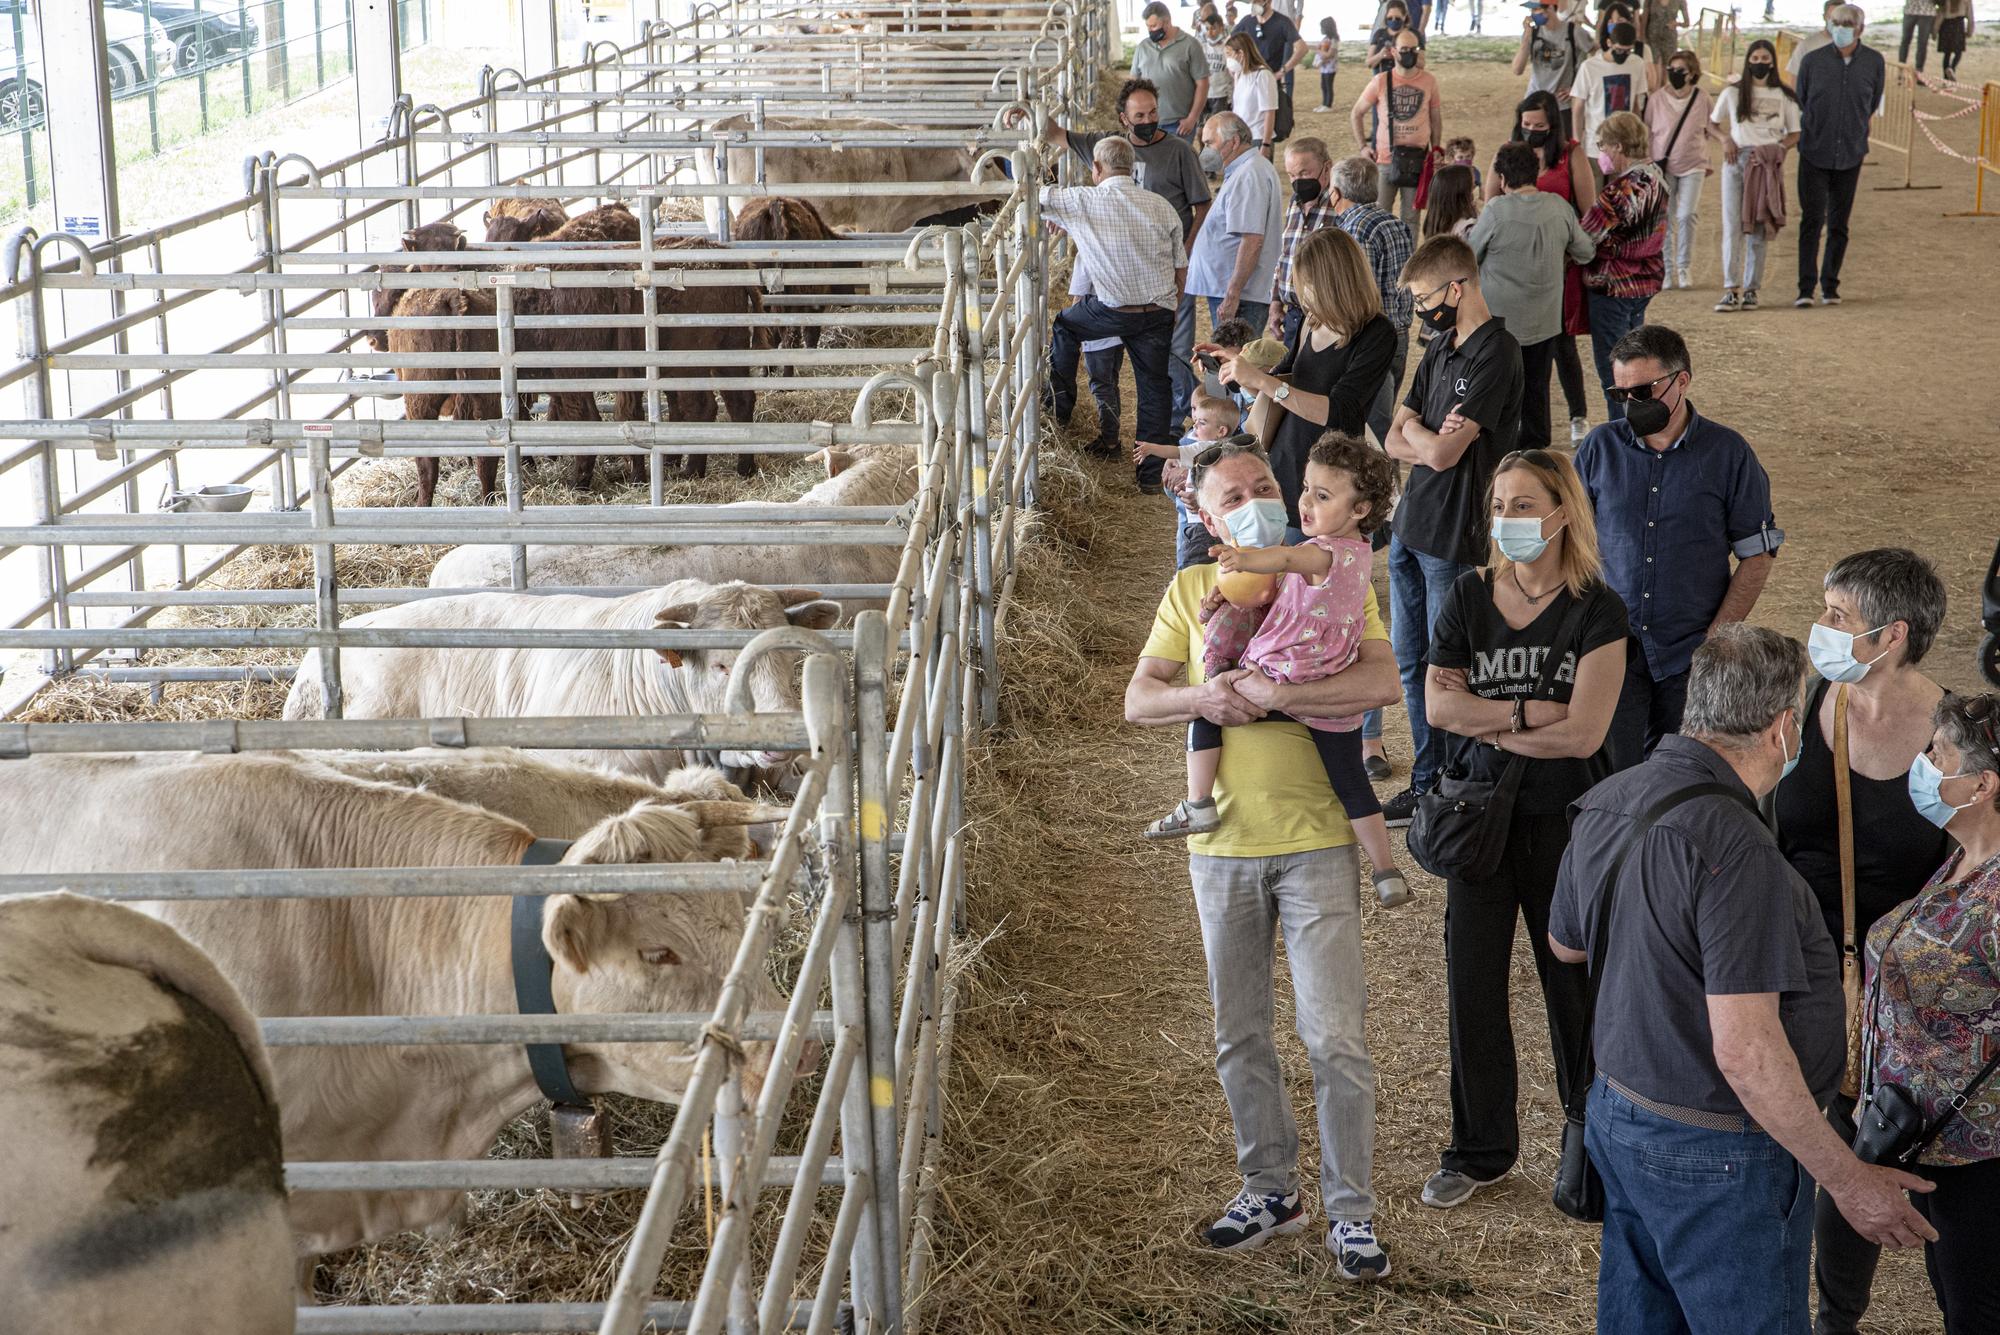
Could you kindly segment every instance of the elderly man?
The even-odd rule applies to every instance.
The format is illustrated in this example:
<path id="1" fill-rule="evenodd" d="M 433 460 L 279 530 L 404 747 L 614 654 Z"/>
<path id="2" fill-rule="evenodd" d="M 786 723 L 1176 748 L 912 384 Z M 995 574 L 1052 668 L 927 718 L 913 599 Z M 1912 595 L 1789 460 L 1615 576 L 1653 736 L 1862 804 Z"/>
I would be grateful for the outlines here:
<path id="1" fill-rule="evenodd" d="M 1559 959 L 1589 965 L 1594 976 L 1596 1077 L 1588 1092 L 1586 1143 L 1606 1195 L 1597 1308 L 1598 1329 L 1626 1335 L 1698 1331 L 1806 1334 L 1815 1180 L 1861 1236 L 1886 1246 L 1913 1246 L 1936 1235 L 1904 1194 L 1932 1189 L 1924 1178 L 1859 1161 L 1820 1112 L 1837 1090 L 1846 1057 L 1839 962 L 1809 886 L 1786 861 L 1755 808 L 1801 752 L 1798 698 L 1807 658 L 1799 643 L 1768 629 L 1732 626 L 1718 632 L 1693 656 L 1683 734 L 1665 739 L 1647 763 L 1607 779 L 1578 801 L 1552 908 L 1548 938 Z"/>
<path id="2" fill-rule="evenodd" d="M 1233 1122 L 1242 1191 L 1205 1233 L 1211 1247 L 1251 1248 L 1305 1228 L 1308 1206 L 1300 1200 L 1299 1139 L 1273 1040 L 1274 931 L 1282 926 L 1295 994 L 1297 1027 L 1312 1067 L 1321 1146 L 1320 1194 L 1330 1225 L 1325 1241 L 1343 1278 L 1388 1277 L 1391 1265 L 1373 1230 L 1372 1163 L 1376 1082 L 1363 1031 L 1366 999 L 1358 868 L 1352 833 L 1303 727 L 1289 722 L 1257 723 L 1269 711 L 1302 716 L 1355 713 L 1396 698 L 1395 672 L 1372 593 L 1359 657 L 1344 671 L 1308 684 L 1278 684 L 1258 672 L 1232 671 L 1204 680 L 1202 604 L 1215 588 L 1218 566 L 1203 563 L 1181 570 L 1167 590 L 1125 696 L 1127 720 L 1147 726 L 1183 725 L 1200 716 L 1224 728 L 1216 796 L 1222 825 L 1191 840 L 1190 870 L 1215 1014 L 1216 1066 Z M 1219 443 L 1199 466 L 1194 482 L 1201 521 L 1219 542 L 1283 532 L 1284 516 L 1278 485 L 1260 451 Z M 1173 684 L 1185 668 L 1187 685 Z"/>
<path id="3" fill-rule="evenodd" d="M 1680 335 L 1665 326 L 1644 325 L 1623 337 L 1612 349 L 1613 394 L 1625 403 L 1627 417 L 1598 426 L 1577 449 L 1574 463 L 1594 508 L 1606 582 L 1625 602 L 1632 620 L 1626 676 L 1607 746 L 1616 768 L 1634 766 L 1659 739 L 1680 729 L 1689 662 L 1697 647 L 1715 628 L 1746 619 L 1758 600 L 1785 534 L 1775 526 L 1768 477 L 1748 442 L 1735 431 L 1698 415 L 1688 396 L 1693 374 L 1687 345 Z"/>
<path id="4" fill-rule="evenodd" d="M 1131 64 L 1133 78 L 1151 81 L 1158 91 L 1159 120 L 1184 142 L 1192 141 L 1202 118 L 1208 94 L 1209 72 L 1207 57 L 1197 36 L 1174 26 L 1169 8 L 1159 0 L 1153 0 L 1141 11 L 1148 37 L 1135 48 Z"/>
<path id="5" fill-rule="evenodd" d="M 1799 237 L 1799 291 L 1794 307 L 1811 307 L 1816 285 L 1821 306 L 1840 305 L 1840 272 L 1848 241 L 1848 226 L 1868 145 L 1870 120 L 1883 95 L 1887 69 L 1880 53 L 1860 42 L 1864 21 L 1861 9 L 1845 3 L 1828 10 L 1829 43 L 1802 59 L 1796 81 L 1801 127 L 1798 155 L 1797 188 L 1800 210 Z M 1820 241 L 1823 228 L 1826 239 L 1822 258 Z"/>
<path id="6" fill-rule="evenodd" d="M 1281 244 L 1274 273 L 1267 333 L 1290 347 L 1304 318 L 1292 279 L 1293 263 L 1299 243 L 1308 235 L 1335 222 L 1335 198 L 1330 186 L 1332 164 L 1325 141 L 1312 136 L 1293 140 L 1285 150 L 1285 171 L 1290 181 L 1291 201 L 1286 211 Z"/>
<path id="7" fill-rule="evenodd" d="M 1272 241 L 1281 231 L 1283 189 L 1274 166 L 1254 150 L 1252 133 L 1243 120 L 1232 113 L 1220 113 L 1208 119 L 1202 130 L 1203 144 L 1221 160 L 1223 180 L 1206 223 L 1194 241 L 1188 261 L 1186 288 L 1179 305 L 1173 331 L 1173 421 L 1176 427 L 1186 419 L 1195 380 L 1189 361 L 1194 344 L 1197 298 L 1207 298 L 1211 326 L 1240 317 L 1257 330 L 1265 326 L 1278 249 Z"/>
<path id="8" fill-rule="evenodd" d="M 1067 422 L 1075 407 L 1077 362 L 1084 340 L 1120 337 L 1131 352 L 1138 403 L 1138 439 L 1169 442 L 1180 434 L 1168 416 L 1173 391 L 1167 362 L 1179 292 L 1188 263 L 1179 219 L 1167 201 L 1139 187 L 1133 178 L 1134 148 L 1125 137 L 1101 139 L 1093 148 L 1091 187 L 1044 187 L 1041 199 L 1045 218 L 1068 232 L 1077 250 L 1077 266 L 1089 272 L 1092 290 L 1055 317 L 1050 346 L 1050 392 L 1046 404 L 1059 421 Z"/>

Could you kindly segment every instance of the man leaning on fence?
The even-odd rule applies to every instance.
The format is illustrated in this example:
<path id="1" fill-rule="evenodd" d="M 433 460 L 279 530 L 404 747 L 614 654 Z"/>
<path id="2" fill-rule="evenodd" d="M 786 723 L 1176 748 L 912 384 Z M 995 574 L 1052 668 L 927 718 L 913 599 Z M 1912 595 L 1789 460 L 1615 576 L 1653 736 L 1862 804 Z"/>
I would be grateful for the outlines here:
<path id="1" fill-rule="evenodd" d="M 1551 948 L 1567 963 L 1588 963 L 1598 979 L 1594 1012 L 1595 1083 L 1590 1089 L 1585 1130 L 1590 1159 L 1603 1180 L 1604 1224 L 1598 1285 L 1598 1329 L 1619 1334 L 1805 1335 L 1816 1181 L 1863 1238 L 1904 1248 L 1936 1235 L 1904 1193 L 1932 1189 L 1921 1177 L 1862 1162 L 1835 1134 L 1821 1111 L 1836 1091 L 1846 1058 L 1839 962 L 1811 889 L 1786 861 L 1755 807 L 1801 753 L 1799 694 L 1807 663 L 1801 644 L 1772 630 L 1736 624 L 1717 629 L 1693 656 L 1681 735 L 1664 738 L 1648 761 L 1600 783 L 1572 806 L 1572 838 L 1561 868 L 1549 925 Z"/>
<path id="2" fill-rule="evenodd" d="M 1041 193 L 1044 218 L 1068 232 L 1077 250 L 1077 268 L 1088 271 L 1093 288 L 1054 318 L 1050 349 L 1050 391 L 1044 403 L 1059 421 L 1066 423 L 1076 407 L 1078 362 L 1083 341 L 1118 336 L 1131 354 L 1137 398 L 1137 440 L 1159 443 L 1173 441 L 1180 433 L 1168 418 L 1173 393 L 1168 364 L 1175 312 L 1188 265 L 1178 214 L 1164 199 L 1139 187 L 1133 178 L 1134 148 L 1125 137 L 1102 138 L 1092 150 L 1092 187 L 1045 187 Z"/>

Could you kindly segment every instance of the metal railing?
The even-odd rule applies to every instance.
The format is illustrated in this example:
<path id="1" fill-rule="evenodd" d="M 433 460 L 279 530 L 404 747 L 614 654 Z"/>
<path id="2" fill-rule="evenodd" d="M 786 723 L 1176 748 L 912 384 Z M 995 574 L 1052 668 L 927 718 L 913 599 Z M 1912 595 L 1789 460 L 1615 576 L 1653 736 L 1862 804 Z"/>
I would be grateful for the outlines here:
<path id="1" fill-rule="evenodd" d="M 0 525 L 0 573 L 33 571 L 36 594 L 0 619 L 0 649 L 40 651 L 43 674 L 7 706 L 17 713 L 50 681 L 285 680 L 299 651 L 316 650 L 326 721 L 0 725 L 0 759 L 69 751 L 528 746 L 551 749 L 752 747 L 803 752 L 800 787 L 768 859 L 746 867 L 592 868 L 592 888 L 638 893 L 755 892 L 745 933 L 712 1015 L 295 1017 L 264 1024 L 270 1044 L 692 1042 L 698 1051 L 681 1113 L 654 1159 L 289 1164 L 293 1191 L 646 1187 L 646 1202 L 607 1301 L 301 1310 L 301 1331 L 592 1330 L 628 1335 L 647 1321 L 699 1330 L 831 1329 L 847 1303 L 860 1330 L 914 1329 L 925 1287 L 953 1008 L 949 963 L 963 889 L 966 750 L 998 715 L 995 627 L 1035 489 L 1052 237 L 1039 221 L 1037 148 L 1004 125 L 1007 107 L 1081 115 L 1114 37 L 1104 7 L 1016 0 L 971 29 L 935 0 L 835 12 L 884 27 L 866 39 L 811 33 L 819 7 L 770 3 L 703 5 L 692 20 L 534 77 L 489 70 L 477 98 L 450 108 L 399 105 L 384 143 L 324 165 L 266 154 L 247 163 L 244 197 L 101 247 L 21 232 L 6 247 L 0 293 L 22 332 L 22 356 L 0 378 L 0 487 L 16 485 L 23 515 Z M 738 648 L 737 682 L 766 648 L 800 648 L 799 632 L 418 629 L 350 625 L 351 611 L 465 591 L 352 586 L 337 558 L 358 545 L 499 544 L 515 590 L 559 593 L 532 580 L 530 545 L 782 543 L 800 549 L 876 547 L 894 555 L 893 577 L 821 590 L 882 604 L 809 645 L 800 715 L 733 712 L 638 718 L 378 720 L 339 718 L 342 653 L 388 646 Z M 711 229 L 669 217 L 670 202 L 758 195 L 766 150 L 844 151 L 927 141 L 962 144 L 977 163 L 960 183 L 783 186 L 791 194 L 912 195 L 994 206 L 982 219 L 903 235 L 688 251 L 669 243 L 701 232 L 727 240 L 726 206 Z M 659 481 L 668 455 L 746 451 L 789 455 L 861 443 L 911 447 L 919 468 L 913 499 L 899 507 L 666 506 Z M 65 888 L 111 897 L 559 893 L 571 868 L 64 875 Z M 430 257 L 451 271 L 384 272 L 425 257 L 392 249 L 403 229 L 477 214 L 496 198 L 628 201 L 643 235 L 626 250 L 471 247 Z M 337 481 L 382 459 L 440 453 L 499 459 L 504 500 L 492 506 L 422 510 L 337 505 Z M 890 340 L 890 347 L 662 351 L 671 336 L 724 323 L 661 304 L 675 290 L 755 291 L 773 328 L 837 323 Z M 534 459 L 619 453 L 652 457 L 654 505 L 528 506 L 524 473 Z M 628 295 L 623 306 L 564 324 L 643 332 L 642 343 L 583 355 L 520 350 L 520 336 L 550 323 L 513 305 L 527 288 L 604 288 Z M 846 421 L 664 421 L 674 392 L 801 387 L 853 393 Z M 724 1205 L 696 1291 L 668 1300 L 654 1296 L 705 1134 L 716 1146 Z M 748 1009 L 784 901 L 805 864 L 823 881 L 789 1008 L 780 1016 Z M 378 371 L 449 366 L 503 406 L 494 420 L 406 421 L 376 411 L 426 382 L 377 379 Z M 179 492 L 194 475 L 269 480 L 267 513 L 193 514 L 147 507 L 141 485 Z M 492 295 L 492 316 L 375 318 L 367 301 L 379 289 L 459 289 Z M 215 582 L 253 544 L 311 552 L 312 587 L 236 589 Z M 395 356 L 358 351 L 365 329 L 490 329 L 492 352 Z M 612 423 L 532 421 L 526 408 L 538 391 L 637 394 L 639 418 Z M 773 1154 L 806 1039 L 827 1043 L 822 1085 L 796 1156 Z M 279 629 L 155 624 L 169 608 L 311 608 L 313 624 Z M 898 121 L 942 81 L 960 92 L 891 135 L 852 125 L 801 136 L 761 124 L 766 116 Z M 742 1103 L 740 1040 L 779 1043 L 756 1106 Z M 239 225 L 253 244 L 230 263 L 175 263 Z M 751 1247 L 761 1192 L 790 1192 L 773 1236 Z M 759 46 L 775 40 L 806 81 L 764 75 Z M 185 662 L 175 654 L 217 647 L 259 656 L 237 666 Z M 828 87 L 821 49 L 851 63 L 851 87 Z M 730 148 L 755 155 L 749 179 L 730 180 Z M 908 400 L 906 421 L 878 420 L 884 395 Z M 47 888 L 34 877 L 7 877 L 0 894 Z M 773 586 L 813 582 L 773 570 Z"/>

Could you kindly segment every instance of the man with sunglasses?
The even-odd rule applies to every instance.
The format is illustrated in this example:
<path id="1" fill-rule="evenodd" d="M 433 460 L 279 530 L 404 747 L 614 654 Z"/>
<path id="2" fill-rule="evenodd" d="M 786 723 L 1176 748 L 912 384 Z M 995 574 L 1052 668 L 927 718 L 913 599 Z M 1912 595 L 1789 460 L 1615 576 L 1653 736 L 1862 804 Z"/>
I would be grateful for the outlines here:
<path id="1" fill-rule="evenodd" d="M 1593 504 L 1607 583 L 1625 602 L 1631 617 L 1626 676 L 1607 743 L 1614 768 L 1623 769 L 1638 764 L 1662 737 L 1679 731 L 1692 654 L 1715 628 L 1746 619 L 1757 602 L 1784 537 L 1772 513 L 1768 475 L 1742 435 L 1695 412 L 1687 393 L 1693 376 L 1687 345 L 1680 335 L 1664 326 L 1644 325 L 1621 338 L 1610 353 L 1614 384 L 1606 393 L 1625 407 L 1625 417 L 1597 427 L 1576 450 L 1575 466 Z"/>
<path id="2" fill-rule="evenodd" d="M 1383 805 L 1389 826 L 1408 826 L 1420 796 L 1434 788 L 1447 751 L 1445 736 L 1427 725 L 1424 680 L 1431 629 L 1459 576 L 1486 562 L 1489 544 L 1488 493 L 1498 461 L 1515 447 L 1520 429 L 1524 378 L 1520 345 L 1483 299 L 1472 247 L 1453 235 L 1428 238 L 1413 254 L 1400 277 L 1414 299 L 1414 315 L 1434 332 L 1383 444 L 1388 455 L 1411 468 L 1394 516 L 1389 549 L 1392 642 L 1401 674 L 1412 739 L 1413 761 L 1409 787 Z"/>

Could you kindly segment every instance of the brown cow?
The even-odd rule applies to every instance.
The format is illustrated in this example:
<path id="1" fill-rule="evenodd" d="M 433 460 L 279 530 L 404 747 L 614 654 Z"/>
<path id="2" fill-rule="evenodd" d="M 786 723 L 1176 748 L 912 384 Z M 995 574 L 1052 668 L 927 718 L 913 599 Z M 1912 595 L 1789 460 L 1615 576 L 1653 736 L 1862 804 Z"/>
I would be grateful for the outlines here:
<path id="1" fill-rule="evenodd" d="M 482 217 L 482 223 L 488 230 L 485 239 L 490 243 L 505 241 L 509 243 L 539 239 L 552 233 L 568 221 L 568 215 L 559 199 L 551 198 L 496 199 Z M 510 228 L 499 228 L 502 219 L 525 224 L 524 231 L 519 233 Z M 495 235 L 496 228 L 505 235 Z"/>
<path id="2" fill-rule="evenodd" d="M 828 225 L 819 210 L 808 200 L 779 196 L 746 199 L 735 221 L 733 239 L 743 242 L 836 242 L 843 239 L 841 234 Z M 787 282 L 784 290 L 789 293 L 812 295 L 850 295 L 857 289 L 850 286 L 803 286 Z M 801 326 L 797 331 L 802 346 L 818 347 L 822 336 L 822 325 Z M 791 307 L 801 313 L 824 313 L 826 305 Z M 810 262 L 786 265 L 788 270 L 814 267 Z"/>

